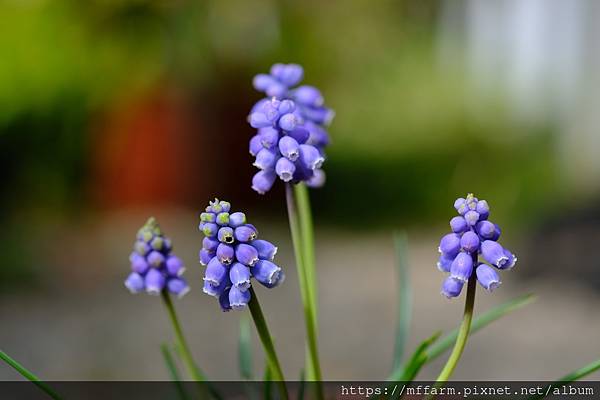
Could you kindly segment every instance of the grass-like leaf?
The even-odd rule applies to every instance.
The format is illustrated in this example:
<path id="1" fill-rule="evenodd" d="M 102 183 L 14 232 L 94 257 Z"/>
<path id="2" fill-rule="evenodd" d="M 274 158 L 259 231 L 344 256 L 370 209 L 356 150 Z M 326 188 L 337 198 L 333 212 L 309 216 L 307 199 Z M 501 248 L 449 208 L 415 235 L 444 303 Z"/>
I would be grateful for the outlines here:
<path id="1" fill-rule="evenodd" d="M 441 330 L 419 344 L 408 361 L 405 366 L 400 365 L 396 368 L 388 379 L 391 382 L 401 382 L 408 383 L 412 382 L 422 367 L 427 361 L 429 357 L 427 351 L 432 344 L 438 339 L 441 334 Z M 386 388 L 388 393 L 393 385 L 391 384 Z M 376 400 L 384 397 L 382 396 L 375 396 Z"/>
<path id="2" fill-rule="evenodd" d="M 248 380 L 253 380 L 252 361 L 251 327 L 249 317 L 245 314 L 243 314 L 240 319 L 239 328 L 238 353 L 239 363 L 239 371 L 242 378 Z"/>
<path id="3" fill-rule="evenodd" d="M 198 393 L 201 398 L 206 398 L 207 395 L 216 400 L 223 400 L 222 396 L 219 392 L 209 380 L 205 378 L 206 376 L 200 367 L 195 366 L 196 371 L 199 376 L 203 377 L 204 381 L 196 381 L 198 389 L 199 389 Z M 177 343 L 175 343 L 173 351 L 178 355 L 180 360 L 184 357 L 181 348 L 177 346 Z M 205 392 L 208 391 L 208 394 Z"/>
<path id="4" fill-rule="evenodd" d="M 28 370 L 23 366 L 0 349 L 0 359 L 16 370 L 17 372 L 37 386 L 49 396 L 55 400 L 61 400 L 61 397 L 52 389 L 45 383 L 40 380 L 37 376 Z"/>
<path id="5" fill-rule="evenodd" d="M 263 399 L 266 400 L 271 400 L 272 398 L 272 376 L 268 361 L 267 363 L 266 361 L 265 366 L 263 378 Z"/>
<path id="6" fill-rule="evenodd" d="M 528 294 L 516 298 L 500 305 L 482 314 L 474 319 L 472 323 L 470 333 L 471 335 L 500 318 L 534 301 L 536 296 L 532 294 Z M 428 362 L 438 357 L 453 346 L 456 340 L 458 333 L 458 329 L 455 329 L 448 334 L 429 349 L 428 355 L 429 353 Z"/>
<path id="7" fill-rule="evenodd" d="M 546 393 L 552 396 L 552 390 L 564 384 L 578 380 L 600 369 L 600 359 L 599 359 L 585 366 L 562 377 L 552 383 Z M 528 398 L 530 400 L 548 397 L 544 394 L 542 395 L 535 395 Z"/>
<path id="8" fill-rule="evenodd" d="M 424 341 L 419 345 L 411 358 L 404 369 L 400 380 L 404 382 L 411 382 L 416 376 L 429 357 L 428 352 L 429 347 L 440 337 L 442 332 L 441 331 L 436 333 Z"/>
<path id="9" fill-rule="evenodd" d="M 393 372 L 401 366 L 406 344 L 409 334 L 412 311 L 412 293 L 409 274 L 407 251 L 407 235 L 403 232 L 399 232 L 394 234 L 394 242 L 396 257 L 396 273 L 398 282 L 397 311 L 397 320 L 393 361 Z"/>
<path id="10" fill-rule="evenodd" d="M 179 398 L 183 400 L 187 400 L 188 397 L 181 381 L 182 380 L 172 355 L 167 344 L 163 343 L 160 347 L 166 367 L 172 380 L 176 387 Z"/>
<path id="11" fill-rule="evenodd" d="M 305 385 L 306 383 L 305 378 L 306 380 L 304 369 L 302 369 L 300 373 L 299 387 L 298 390 L 297 400 L 304 400 L 305 392 Z"/>
<path id="12" fill-rule="evenodd" d="M 407 382 L 412 381 L 421 368 L 429 358 L 428 354 L 428 350 L 432 344 L 441 336 L 441 330 L 419 344 L 411 357 L 404 366 L 401 365 L 397 367 L 388 379 L 388 381 L 396 382 L 400 381 Z"/>
<path id="13" fill-rule="evenodd" d="M 426 357 L 423 362 L 416 370 L 417 373 L 422 366 L 441 355 L 453 346 L 456 340 L 458 333 L 458 329 L 455 329 L 434 344 L 435 340 L 428 341 L 433 338 L 437 339 L 436 335 L 425 341 L 419 346 L 405 367 L 400 366 L 396 368 L 388 378 L 388 381 L 393 381 L 395 382 L 403 380 L 405 373 L 410 375 L 409 368 L 413 360 L 417 360 L 417 356 L 420 348 L 426 343 L 428 343 L 426 350 Z M 534 301 L 536 297 L 530 293 L 516 298 L 500 305 L 486 312 L 474 319 L 471 328 L 471 335 L 488 325 L 492 322 L 511 312 L 516 310 Z"/>

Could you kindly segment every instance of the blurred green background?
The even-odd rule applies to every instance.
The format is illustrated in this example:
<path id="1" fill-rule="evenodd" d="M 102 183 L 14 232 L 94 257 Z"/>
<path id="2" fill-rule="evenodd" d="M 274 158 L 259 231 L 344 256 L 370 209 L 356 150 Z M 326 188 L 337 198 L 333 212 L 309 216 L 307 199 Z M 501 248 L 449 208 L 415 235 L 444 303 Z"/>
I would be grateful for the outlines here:
<path id="1" fill-rule="evenodd" d="M 513 116 L 501 83 L 480 94 L 469 93 L 468 76 L 460 49 L 448 62 L 440 62 L 438 34 L 443 4 L 435 1 L 350 1 L 346 2 L 238 1 L 100 1 L 61 1 L 2 2 L 0 87 L 0 142 L 3 179 L 0 215 L 3 239 L 15 253 L 0 270 L 2 275 L 19 274 L 27 262 L 22 256 L 30 230 L 46 218 L 75 218 L 83 212 L 159 203 L 199 208 L 213 194 L 241 197 L 260 203 L 246 187 L 252 170 L 245 146 L 252 129 L 245 124 L 246 112 L 259 95 L 251 91 L 251 77 L 278 60 L 303 63 L 307 82 L 319 86 L 338 115 L 331 129 L 333 140 L 327 164 L 328 184 L 314 195 L 319 220 L 354 227 L 358 216 L 376 222 L 360 229 L 411 223 L 428 224 L 444 218 L 453 199 L 471 190 L 493 200 L 495 214 L 527 223 L 555 211 L 576 195 L 557 163 L 556 120 L 528 121 Z M 274 201 L 272 196 L 259 200 L 266 211 Z M 159 189 L 160 179 L 177 181 Z"/>
<path id="2" fill-rule="evenodd" d="M 252 104 L 261 97 L 250 87 L 253 75 L 267 70 L 273 62 L 297 62 L 305 67 L 305 82 L 319 87 L 336 114 L 330 130 L 333 140 L 325 167 L 328 178 L 326 187 L 312 192 L 315 215 L 325 238 L 352 237 L 354 232 L 377 238 L 397 227 L 407 228 L 435 252 L 437 238 L 444 232 L 454 199 L 471 191 L 490 202 L 494 219 L 513 234 L 509 241 L 529 262 L 522 275 L 557 273 L 556 279 L 583 277 L 584 284 L 600 285 L 595 245 L 600 239 L 600 168 L 598 160 L 597 106 L 598 35 L 592 21 L 599 8 L 590 1 L 515 2 L 358 0 L 319 1 L 263 0 L 256 1 L 44 0 L 0 2 L 0 169 L 4 177 L 0 189 L 0 242 L 4 247 L 0 263 L 0 289 L 3 294 L 56 293 L 85 282 L 89 290 L 107 259 L 114 263 L 111 279 L 120 280 L 118 260 L 125 260 L 131 235 L 150 212 L 171 221 L 173 236 L 194 254 L 196 214 L 216 195 L 278 227 L 282 240 L 287 240 L 281 186 L 262 198 L 249 189 L 253 169 L 247 147 L 252 130 L 244 120 Z M 94 249 L 112 256 L 93 260 Z"/>

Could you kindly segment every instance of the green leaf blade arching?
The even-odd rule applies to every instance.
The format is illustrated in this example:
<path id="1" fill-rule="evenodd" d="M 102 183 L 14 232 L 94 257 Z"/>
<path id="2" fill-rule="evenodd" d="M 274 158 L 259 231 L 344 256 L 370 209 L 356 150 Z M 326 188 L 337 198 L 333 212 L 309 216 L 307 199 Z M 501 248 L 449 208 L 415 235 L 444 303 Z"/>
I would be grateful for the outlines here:
<path id="1" fill-rule="evenodd" d="M 412 292 L 409 273 L 408 258 L 408 246 L 407 235 L 403 232 L 399 232 L 394 234 L 394 243 L 396 258 L 396 272 L 398 289 L 397 302 L 397 309 L 395 343 L 393 361 L 393 370 L 395 371 L 401 366 L 410 329 L 410 325 L 412 314 Z"/>
<path id="2" fill-rule="evenodd" d="M 536 299 L 536 296 L 532 294 L 527 294 L 516 298 L 500 305 L 482 314 L 474 319 L 471 328 L 471 335 L 476 332 L 502 317 L 531 303 Z M 428 362 L 438 357 L 453 346 L 458 335 L 458 330 L 456 329 L 449 333 L 434 345 L 430 348 Z"/>
<path id="3" fill-rule="evenodd" d="M 251 327 L 250 320 L 246 314 L 243 314 L 240 319 L 239 330 L 238 349 L 239 365 L 239 369 L 242 379 L 249 380 L 253 380 L 252 361 Z"/>
<path id="4" fill-rule="evenodd" d="M 188 397 L 183 386 L 181 377 L 177 368 L 173 357 L 171 353 L 167 344 L 163 343 L 160 347 L 161 347 L 161 352 L 163 356 L 164 361 L 170 376 L 176 387 L 177 392 L 178 396 L 181 400 L 187 400 Z"/>

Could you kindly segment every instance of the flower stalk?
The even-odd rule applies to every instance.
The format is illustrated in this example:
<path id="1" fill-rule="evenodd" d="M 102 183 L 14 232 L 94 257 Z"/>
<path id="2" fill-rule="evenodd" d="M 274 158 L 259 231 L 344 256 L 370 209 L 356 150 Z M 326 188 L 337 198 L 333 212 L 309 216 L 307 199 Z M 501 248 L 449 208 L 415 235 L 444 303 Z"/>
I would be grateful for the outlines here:
<path id="1" fill-rule="evenodd" d="M 313 313 L 315 329 L 318 329 L 318 304 L 317 297 L 318 289 L 316 275 L 316 268 L 314 244 L 314 232 L 310 200 L 307 186 L 302 183 L 294 185 L 294 193 L 298 209 L 298 213 L 300 225 L 303 255 L 303 260 L 305 264 L 309 292 L 309 296 Z"/>
<path id="2" fill-rule="evenodd" d="M 323 399 L 323 392 L 321 383 L 322 379 L 318 353 L 316 316 L 316 295 L 310 295 L 316 291 L 315 285 L 311 281 L 311 277 L 314 281 L 314 274 L 309 271 L 306 260 L 307 250 L 305 249 L 308 244 L 304 242 L 303 237 L 307 238 L 311 243 L 307 246 L 312 246 L 312 231 L 303 235 L 301 219 L 310 218 L 310 215 L 306 215 L 307 209 L 306 205 L 302 208 L 303 216 L 299 216 L 297 204 L 294 191 L 290 184 L 286 184 L 286 196 L 288 213 L 290 228 L 298 273 L 300 289 L 305 319 L 307 342 L 308 363 L 307 367 L 309 379 L 312 379 L 318 383 L 315 386 L 317 399 Z M 314 250 L 309 249 L 307 254 L 310 256 L 311 250 L 314 258 Z"/>
<path id="3" fill-rule="evenodd" d="M 288 399 L 287 389 L 284 376 L 277 356 L 269 330 L 257 297 L 252 287 L 250 287 L 251 297 L 248 305 L 267 358 L 269 369 L 273 380 L 277 382 L 281 397 L 284 400 Z"/>
<path id="4" fill-rule="evenodd" d="M 459 329 L 457 338 L 454 347 L 448 360 L 438 377 L 437 376 L 435 387 L 441 387 L 449 379 L 456 367 L 459 361 L 467 342 L 470 331 L 474 308 L 474 303 L 476 291 L 476 280 L 472 278 L 468 280 L 467 289 L 467 293 L 462 321 Z M 430 396 L 429 399 L 431 399 L 435 396 Z"/>
<path id="5" fill-rule="evenodd" d="M 175 333 L 175 340 L 177 348 L 189 374 L 195 382 L 205 382 L 205 378 L 196 365 L 194 361 L 190 350 L 185 339 L 180 323 L 168 292 L 162 291 L 162 298 L 166 308 Z M 203 384 L 202 387 L 204 389 Z"/>

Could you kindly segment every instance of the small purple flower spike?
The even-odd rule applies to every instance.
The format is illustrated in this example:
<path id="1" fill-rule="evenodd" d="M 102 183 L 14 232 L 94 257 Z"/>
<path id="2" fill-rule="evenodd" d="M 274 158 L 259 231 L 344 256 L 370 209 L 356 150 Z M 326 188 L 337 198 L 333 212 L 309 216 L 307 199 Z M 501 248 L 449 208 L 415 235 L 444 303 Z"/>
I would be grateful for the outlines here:
<path id="1" fill-rule="evenodd" d="M 130 292 L 135 293 L 147 292 L 148 294 L 157 295 L 166 291 L 178 297 L 182 297 L 189 291 L 189 287 L 182 277 L 185 267 L 181 259 L 172 254 L 171 240 L 164 236 L 158 224 L 154 218 L 150 218 L 142 228 L 138 231 L 133 253 L 130 255 L 130 259 L 132 272 L 125 281 L 125 285 Z M 206 225 L 211 224 L 209 216 L 204 216 L 202 223 Z"/>
<path id="2" fill-rule="evenodd" d="M 253 177 L 252 188 L 260 194 L 264 194 L 272 188 L 277 177 L 285 182 L 297 183 L 304 182 L 310 187 L 321 187 L 325 182 L 325 174 L 321 168 L 325 158 L 325 148 L 330 142 L 329 136 L 325 128 L 332 120 L 335 112 L 324 106 L 323 96 L 317 88 L 307 85 L 295 87 L 303 79 L 303 68 L 296 64 L 283 64 L 279 63 L 272 66 L 269 74 L 259 74 L 254 77 L 253 86 L 259 91 L 264 93 L 267 97 L 260 100 L 254 105 L 247 120 L 253 128 L 258 129 L 258 133 L 250 139 L 249 150 L 256 159 L 253 165 L 262 170 Z"/>
<path id="3" fill-rule="evenodd" d="M 207 266 L 204 273 L 204 293 L 217 298 L 223 311 L 235 310 L 245 308 L 251 298 L 250 289 L 253 277 L 265 287 L 272 288 L 281 284 L 285 277 L 281 268 L 272 262 L 278 248 L 269 241 L 258 239 L 258 232 L 255 227 L 247 222 L 245 214 L 241 212 L 231 212 L 230 203 L 214 200 L 200 217 L 205 224 L 215 220 L 221 226 L 216 234 L 203 239 L 200 255 L 202 264 Z M 177 289 L 177 284 L 173 282 L 174 290 L 169 285 L 169 290 L 173 292 Z M 135 288 L 135 278 L 131 278 L 131 287 Z M 219 218 L 223 213 L 227 213 L 227 218 Z"/>
<path id="4" fill-rule="evenodd" d="M 500 278 L 496 270 L 507 270 L 513 268 L 517 260 L 515 255 L 501 246 L 497 241 L 500 236 L 501 231 L 498 225 L 488 220 L 490 213 L 490 209 L 487 201 L 479 199 L 470 194 L 464 198 L 460 198 L 455 201 L 454 206 L 459 215 L 452 218 L 450 222 L 451 233 L 445 235 L 440 242 L 439 249 L 441 254 L 436 265 L 440 271 L 451 274 L 445 281 L 442 288 L 442 294 L 448 298 L 457 297 L 460 293 L 465 282 L 476 277 L 480 284 L 487 290 L 491 292 L 500 285 Z"/>

